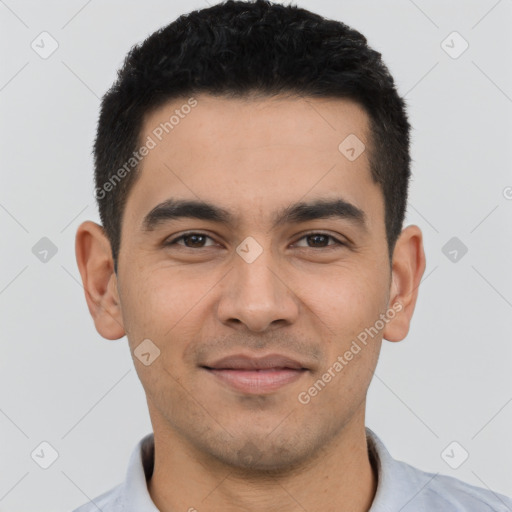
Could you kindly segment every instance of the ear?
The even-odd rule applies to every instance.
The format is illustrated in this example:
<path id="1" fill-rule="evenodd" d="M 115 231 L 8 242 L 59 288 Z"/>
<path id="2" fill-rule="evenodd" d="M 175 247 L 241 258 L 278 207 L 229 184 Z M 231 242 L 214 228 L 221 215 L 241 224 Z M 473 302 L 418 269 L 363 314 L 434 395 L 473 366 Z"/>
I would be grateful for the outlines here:
<path id="1" fill-rule="evenodd" d="M 402 341 L 408 333 L 418 294 L 418 288 L 426 266 L 422 233 L 418 226 L 410 225 L 402 231 L 396 243 L 392 260 L 392 270 L 389 307 L 394 309 L 396 313 L 393 319 L 388 322 L 383 332 L 383 338 L 389 341 Z"/>
<path id="2" fill-rule="evenodd" d="M 101 226 L 91 221 L 85 221 L 77 229 L 75 244 L 76 259 L 82 280 L 89 312 L 93 318 L 96 329 L 101 336 L 107 339 L 115 340 L 120 338 L 126 334 L 124 328 L 117 286 L 117 277 L 115 273 L 110 243 Z"/>

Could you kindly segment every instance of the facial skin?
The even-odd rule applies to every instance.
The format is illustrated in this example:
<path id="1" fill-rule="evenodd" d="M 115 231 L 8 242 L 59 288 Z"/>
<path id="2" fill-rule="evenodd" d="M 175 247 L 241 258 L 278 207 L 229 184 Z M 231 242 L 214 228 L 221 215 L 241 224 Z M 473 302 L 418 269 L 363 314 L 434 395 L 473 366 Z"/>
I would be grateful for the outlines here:
<path id="1" fill-rule="evenodd" d="M 152 136 L 158 144 L 143 160 L 139 178 L 129 194 L 123 218 L 118 274 L 114 275 L 108 242 L 99 226 L 89 220 L 78 228 L 76 243 L 77 258 L 89 308 L 99 334 L 110 340 L 127 335 L 132 354 L 142 341 L 149 338 L 160 350 L 160 356 L 147 366 L 134 356 L 134 364 L 144 388 L 155 436 L 155 469 L 147 488 L 159 510 L 235 511 L 368 510 L 375 494 L 376 478 L 369 461 L 364 428 L 366 393 L 377 363 L 382 339 L 401 341 L 408 331 L 425 265 L 421 231 L 414 225 L 403 229 L 390 265 L 385 231 L 383 194 L 370 175 L 367 150 L 350 162 L 337 147 L 351 133 L 368 145 L 368 118 L 364 110 L 351 100 L 288 98 L 237 100 L 198 94 L 196 107 L 159 141 L 151 133 L 188 99 L 173 101 L 147 116 L 140 140 Z M 235 389 L 204 368 L 222 357 L 237 354 L 255 357 L 278 353 L 298 361 L 305 368 L 296 379 L 272 391 L 250 393 Z M 234 225 L 193 218 L 163 220 L 147 231 L 142 220 L 159 204 L 171 198 L 207 202 L 231 212 Z M 329 217 L 273 225 L 274 217 L 295 203 L 342 199 L 364 212 L 364 224 L 352 218 Z M 398 303 L 401 310 L 345 365 L 306 405 L 298 400 L 348 350 L 357 336 Z M 263 252 L 250 263 L 236 251 L 238 246 L 254 257 L 258 244 Z M 189 237 L 169 246 L 163 244 L 189 232 L 207 237 Z"/>

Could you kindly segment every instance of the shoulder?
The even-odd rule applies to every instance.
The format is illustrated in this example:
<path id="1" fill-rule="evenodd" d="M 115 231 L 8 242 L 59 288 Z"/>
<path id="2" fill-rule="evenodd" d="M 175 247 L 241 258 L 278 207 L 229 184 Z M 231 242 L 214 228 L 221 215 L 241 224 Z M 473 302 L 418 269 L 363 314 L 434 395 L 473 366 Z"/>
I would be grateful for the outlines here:
<path id="1" fill-rule="evenodd" d="M 421 470 L 401 461 L 396 462 L 401 466 L 407 481 L 411 482 L 409 501 L 404 505 L 403 512 L 422 510 L 429 511 L 440 510 L 454 512 L 512 512 L 512 499 L 488 489 L 475 486 L 453 477 L 436 473 L 432 473 Z"/>
<path id="2" fill-rule="evenodd" d="M 152 471 L 154 459 L 154 442 L 153 433 L 148 434 L 138 442 L 131 454 L 125 478 L 123 482 L 77 508 L 72 512 L 125 512 L 135 510 L 156 510 L 147 489 L 147 479 Z"/>
<path id="3" fill-rule="evenodd" d="M 512 499 L 488 489 L 472 485 L 456 478 L 438 473 L 424 471 L 405 462 L 393 458 L 380 439 L 371 429 L 367 428 L 367 436 L 369 453 L 372 463 L 377 470 L 378 478 L 376 494 L 370 512 L 387 512 L 391 511 L 412 512 L 512 512 Z"/>
<path id="4" fill-rule="evenodd" d="M 120 484 L 115 487 L 75 509 L 73 512 L 98 512 L 99 509 L 103 512 L 121 512 L 124 510 L 123 491 L 122 493 L 123 484 Z"/>

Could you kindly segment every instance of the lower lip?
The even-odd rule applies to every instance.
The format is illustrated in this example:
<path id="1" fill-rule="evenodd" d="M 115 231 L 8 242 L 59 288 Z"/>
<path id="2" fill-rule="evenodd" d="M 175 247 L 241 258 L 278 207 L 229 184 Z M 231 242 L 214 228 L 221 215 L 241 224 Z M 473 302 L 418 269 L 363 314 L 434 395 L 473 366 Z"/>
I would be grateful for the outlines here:
<path id="1" fill-rule="evenodd" d="M 244 393 L 259 394 L 275 391 L 288 384 L 294 382 L 299 379 L 306 370 L 299 370 L 283 368 L 277 369 L 249 370 L 221 369 L 207 369 L 210 373 L 233 388 Z"/>

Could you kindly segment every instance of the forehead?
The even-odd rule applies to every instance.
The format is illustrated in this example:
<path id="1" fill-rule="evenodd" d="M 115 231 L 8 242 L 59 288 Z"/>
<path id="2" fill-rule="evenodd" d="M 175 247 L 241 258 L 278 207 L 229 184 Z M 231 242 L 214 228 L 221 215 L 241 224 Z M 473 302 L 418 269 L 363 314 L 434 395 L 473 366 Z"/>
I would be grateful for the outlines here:
<path id="1" fill-rule="evenodd" d="M 369 119 L 364 109 L 355 102 L 345 99 L 287 98 L 234 99 L 204 95 L 173 100 L 146 116 L 140 136 L 141 144 L 151 148 L 139 163 L 139 177 L 129 195 L 125 212 L 127 222 L 141 225 L 144 216 L 156 205 L 170 198 L 200 200 L 221 206 L 243 222 L 268 219 L 269 224 L 275 217 L 275 212 L 290 204 L 313 199 L 344 199 L 372 216 L 384 212 L 380 190 L 370 177 L 368 155 Z"/>

